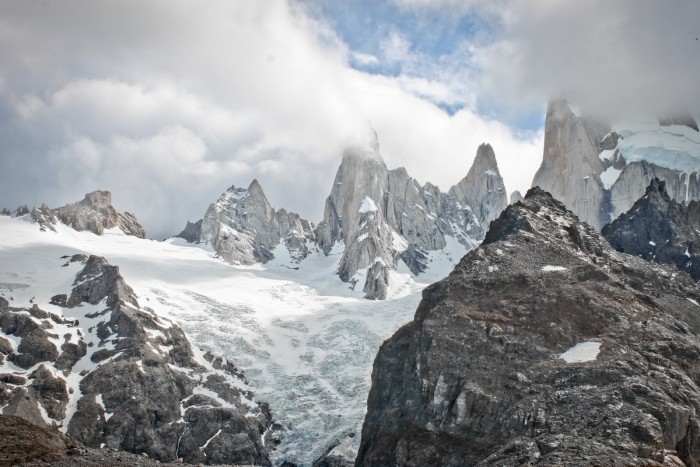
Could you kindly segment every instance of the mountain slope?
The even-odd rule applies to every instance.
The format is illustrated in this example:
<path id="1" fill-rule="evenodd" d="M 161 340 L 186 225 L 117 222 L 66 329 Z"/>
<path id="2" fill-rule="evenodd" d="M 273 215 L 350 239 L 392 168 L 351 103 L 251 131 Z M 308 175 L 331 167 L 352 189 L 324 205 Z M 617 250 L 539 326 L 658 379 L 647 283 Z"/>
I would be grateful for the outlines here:
<path id="1" fill-rule="evenodd" d="M 46 270 L 38 287 L 23 283 L 2 283 L 0 289 L 0 348 L 0 404 L 3 414 L 20 416 L 38 425 L 55 426 L 91 447 L 109 447 L 135 453 L 145 453 L 151 458 L 168 461 L 181 458 L 190 463 L 270 463 L 262 437 L 271 424 L 268 410 L 254 402 L 243 378 L 233 365 L 210 354 L 195 353 L 180 327 L 140 305 L 134 292 L 125 282 L 117 267 L 110 265 L 102 256 L 66 255 L 42 266 Z M 6 268 L 14 262 L 4 254 Z M 65 291 L 43 299 L 51 291 Z"/>
<path id="2" fill-rule="evenodd" d="M 616 250 L 660 263 L 671 264 L 686 272 L 696 280 L 700 279 L 700 202 L 692 201 L 687 205 L 678 203 L 671 199 L 666 191 L 666 183 L 655 178 L 647 188 L 645 195 L 636 202 L 628 212 L 622 214 L 615 220 L 603 228 L 602 234 Z"/>
<path id="3" fill-rule="evenodd" d="M 102 256 L 119 268 L 119 273 L 136 294 L 139 304 L 148 306 L 159 319 L 173 321 L 187 334 L 199 364 L 206 365 L 203 355 L 207 352 L 225 357 L 243 373 L 256 400 L 269 404 L 275 427 L 266 437 L 266 447 L 275 446 L 269 457 L 274 466 L 288 462 L 307 467 L 332 447 L 330 455 L 352 463 L 357 451 L 369 388 L 372 362 L 381 343 L 409 319 L 419 300 L 421 291 L 432 277 L 444 277 L 454 266 L 447 256 L 433 256 L 430 270 L 415 279 L 403 273 L 402 280 L 387 301 L 364 300 L 362 290 L 352 290 L 335 275 L 341 252 L 337 247 L 328 256 L 315 252 L 293 269 L 284 255 L 285 246 L 279 245 L 271 262 L 249 266 L 232 265 L 222 261 L 208 245 L 187 243 L 179 238 L 162 242 L 140 239 L 112 229 L 100 237 L 89 232 L 78 232 L 60 223 L 55 226 L 57 232 L 41 232 L 29 217 L 15 218 L 0 216 L 0 293 L 13 307 L 31 308 L 30 299 L 43 310 L 56 314 L 62 313 L 62 307 L 50 304 L 53 295 L 70 294 L 75 276 L 82 266 L 79 262 L 62 267 L 70 258 L 60 258 L 77 254 Z"/>
<path id="4" fill-rule="evenodd" d="M 583 223 L 547 193 L 533 187 L 524 200 L 509 206 L 493 224 L 480 248 L 468 253 L 447 278 L 427 288 L 412 321 L 383 344 L 375 361 L 357 465 L 611 465 L 697 465 L 700 458 L 700 289 L 693 280 L 668 268 L 614 251 L 593 228 Z"/>

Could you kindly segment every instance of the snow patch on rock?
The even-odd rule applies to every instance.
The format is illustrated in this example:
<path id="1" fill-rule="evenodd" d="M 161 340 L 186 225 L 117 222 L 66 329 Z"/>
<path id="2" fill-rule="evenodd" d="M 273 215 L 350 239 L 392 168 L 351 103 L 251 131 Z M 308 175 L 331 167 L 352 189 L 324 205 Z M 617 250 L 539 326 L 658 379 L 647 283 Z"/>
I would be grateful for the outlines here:
<path id="1" fill-rule="evenodd" d="M 560 355 L 559 358 L 562 359 L 568 363 L 578 363 L 591 361 L 595 361 L 600 351 L 601 342 L 590 341 L 586 341 L 577 344 Z"/>

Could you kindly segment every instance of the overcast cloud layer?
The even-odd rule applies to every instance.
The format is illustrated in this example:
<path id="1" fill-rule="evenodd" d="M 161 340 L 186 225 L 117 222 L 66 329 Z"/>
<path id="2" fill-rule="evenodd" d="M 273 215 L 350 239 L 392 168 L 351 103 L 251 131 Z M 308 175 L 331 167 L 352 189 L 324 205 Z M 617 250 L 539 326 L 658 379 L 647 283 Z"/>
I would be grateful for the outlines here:
<path id="1" fill-rule="evenodd" d="M 697 108 L 698 62 L 697 6 L 690 2 L 667 8 L 660 2 L 500 2 L 494 14 L 494 2 L 443 2 L 455 15 L 482 14 L 497 26 L 493 38 L 471 37 L 443 56 L 416 52 L 415 40 L 398 29 L 375 39 L 382 42 L 379 56 L 351 49 L 323 15 L 312 14 L 304 3 L 245 1 L 52 2 L 20 0 L 0 3 L 0 151 L 0 207 L 48 202 L 52 207 L 78 200 L 87 192 L 98 188 L 111 190 L 116 208 L 134 212 L 153 238 L 177 233 L 186 220 L 200 219 L 209 203 L 230 185 L 245 186 L 258 177 L 274 205 L 299 212 L 312 221 L 318 221 L 345 143 L 364 134 L 369 123 L 376 129 L 388 168 L 403 166 L 422 183 L 431 181 L 446 190 L 465 175 L 481 141 L 493 144 L 508 190 L 527 189 L 541 158 L 541 132 L 523 131 L 506 118 L 509 112 L 540 115 L 549 96 L 567 93 L 595 108 L 615 97 L 617 109 L 625 107 L 651 89 L 661 89 L 664 102 L 681 98 Z M 435 2 L 396 0 L 397 6 L 418 16 L 435 14 Z M 381 73 L 381 66 L 389 61 L 402 73 Z"/>

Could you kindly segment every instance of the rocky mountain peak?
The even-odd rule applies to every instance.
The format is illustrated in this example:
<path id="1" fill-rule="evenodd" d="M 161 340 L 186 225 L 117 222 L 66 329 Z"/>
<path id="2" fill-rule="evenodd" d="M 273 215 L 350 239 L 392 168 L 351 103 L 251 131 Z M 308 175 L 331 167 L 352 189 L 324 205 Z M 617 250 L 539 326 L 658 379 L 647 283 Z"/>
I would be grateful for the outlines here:
<path id="1" fill-rule="evenodd" d="M 254 178 L 247 189 L 247 192 L 252 196 L 258 198 L 262 201 L 268 205 L 271 205 L 261 185 L 256 178 Z"/>
<path id="2" fill-rule="evenodd" d="M 79 203 L 83 205 L 91 208 L 97 210 L 110 207 L 112 203 L 112 197 L 111 192 L 107 191 L 97 190 L 86 194 L 84 199 Z"/>
<path id="3" fill-rule="evenodd" d="M 373 128 L 369 127 L 363 134 L 350 141 L 343 152 L 343 159 L 347 158 L 354 159 L 376 159 L 383 162 L 383 159 L 381 155 L 377 133 Z"/>
<path id="4" fill-rule="evenodd" d="M 546 243 L 554 241 L 558 244 L 564 244 L 587 255 L 602 255 L 607 248 L 600 236 L 591 226 L 582 222 L 560 202 L 539 187 L 530 188 L 524 197 L 520 202 L 507 207 L 498 219 L 494 220 L 482 243 L 483 245 L 525 237 L 531 242 L 536 241 Z"/>
<path id="5" fill-rule="evenodd" d="M 496 160 L 495 153 L 492 147 L 489 143 L 481 143 L 477 149 L 476 156 L 474 160 L 473 167 L 477 167 L 479 169 L 483 168 L 485 170 L 491 169 L 494 170 L 498 168 Z"/>
<path id="6" fill-rule="evenodd" d="M 489 223 L 498 216 L 508 204 L 508 197 L 503 180 L 500 174 L 494 151 L 490 144 L 482 143 L 478 148 L 474 161 L 465 178 L 450 189 L 449 194 L 455 198 L 462 205 L 471 207 L 483 231 L 488 230 Z"/>
<path id="7" fill-rule="evenodd" d="M 275 210 L 257 179 L 254 179 L 247 188 L 239 188 L 232 186 L 220 196 L 218 200 L 210 205 L 205 214 L 203 219 L 195 223 L 188 222 L 186 227 L 178 236 L 190 242 L 210 243 L 223 259 L 234 264 L 252 264 L 256 262 L 266 263 L 275 257 L 273 251 L 283 241 L 289 252 L 292 261 L 300 261 L 309 254 L 311 244 L 315 241 L 314 226 L 295 213 L 291 213 L 284 210 Z"/>
<path id="8" fill-rule="evenodd" d="M 564 203 L 584 221 L 599 229 L 629 209 L 643 194 L 653 178 L 665 179 L 667 192 L 671 198 L 681 202 L 700 198 L 700 179 L 698 165 L 700 141 L 695 120 L 688 112 L 674 110 L 668 113 L 669 117 L 659 119 L 659 124 L 652 122 L 619 122 L 612 125 L 593 116 L 585 115 L 568 101 L 562 99 L 549 102 L 545 126 L 545 137 L 542 163 L 531 184 L 542 187 Z M 671 125 L 676 128 L 664 128 Z"/>
<path id="9" fill-rule="evenodd" d="M 601 140 L 611 131 L 608 123 L 586 117 L 567 100 L 562 99 L 552 101 L 548 104 L 545 126 L 545 138 L 542 164 L 535 175 L 532 185 L 542 187 L 564 203 L 583 220 L 599 229 L 607 220 L 602 218 L 601 207 L 605 200 L 604 188 L 600 180 L 600 175 L 604 169 L 603 163 L 598 157 Z"/>
<path id="10" fill-rule="evenodd" d="M 78 231 L 90 231 L 98 235 L 103 235 L 106 229 L 118 228 L 125 234 L 145 239 L 145 231 L 132 213 L 126 212 L 119 212 L 111 205 L 112 197 L 109 191 L 97 190 L 86 194 L 83 200 L 57 208 L 51 209 L 44 203 L 38 208 L 29 209 L 24 206 L 16 211 L 15 216 L 30 214 L 32 218 L 39 226 L 42 231 L 55 231 L 56 222 L 60 221 Z"/>

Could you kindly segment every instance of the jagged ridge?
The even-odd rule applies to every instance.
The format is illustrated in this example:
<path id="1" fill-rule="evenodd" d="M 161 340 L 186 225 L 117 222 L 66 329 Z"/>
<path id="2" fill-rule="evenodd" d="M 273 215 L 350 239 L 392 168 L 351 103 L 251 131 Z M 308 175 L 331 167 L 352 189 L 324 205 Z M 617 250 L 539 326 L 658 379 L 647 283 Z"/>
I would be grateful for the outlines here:
<path id="1" fill-rule="evenodd" d="M 675 202 L 668 195 L 665 182 L 655 178 L 647 188 L 645 195 L 634 204 L 631 209 L 603 228 L 602 234 L 616 250 L 641 257 L 647 260 L 660 263 L 671 264 L 688 273 L 696 280 L 700 279 L 700 239 L 698 235 L 700 228 L 700 202 L 692 201 L 687 205 Z"/>

